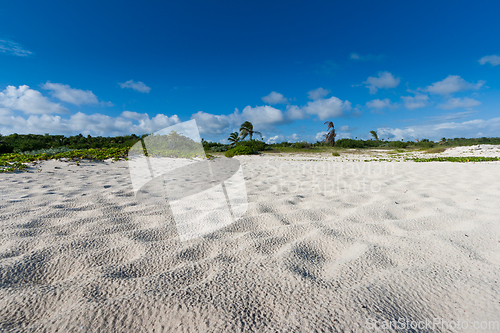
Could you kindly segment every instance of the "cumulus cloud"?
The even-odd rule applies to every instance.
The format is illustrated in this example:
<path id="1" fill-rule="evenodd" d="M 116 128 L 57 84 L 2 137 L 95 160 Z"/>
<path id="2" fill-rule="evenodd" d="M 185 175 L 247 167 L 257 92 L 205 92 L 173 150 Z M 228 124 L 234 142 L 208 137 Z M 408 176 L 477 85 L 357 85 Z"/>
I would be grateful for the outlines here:
<path id="1" fill-rule="evenodd" d="M 449 98 L 446 102 L 439 105 L 440 108 L 445 109 L 465 108 L 469 108 L 480 105 L 481 104 L 480 102 L 476 100 L 471 98 L 466 97 L 464 98 Z"/>
<path id="2" fill-rule="evenodd" d="M 129 88 L 142 93 L 149 93 L 151 89 L 150 87 L 149 87 L 144 83 L 140 81 L 139 81 L 130 80 L 123 83 L 119 83 L 119 84 L 122 89 L 127 88 Z"/>
<path id="3" fill-rule="evenodd" d="M 351 103 L 348 101 L 343 101 L 336 97 L 332 97 L 327 99 L 320 99 L 313 101 L 308 102 L 304 107 L 303 105 L 303 110 L 308 114 L 317 115 L 320 120 L 326 120 L 324 119 L 339 117 L 345 115 L 345 113 L 352 109 Z"/>
<path id="4" fill-rule="evenodd" d="M 325 139 L 325 135 L 329 132 L 325 131 L 321 131 L 316 134 L 315 139 L 317 141 L 324 141 Z"/>
<path id="5" fill-rule="evenodd" d="M 404 102 L 404 105 L 406 108 L 411 110 L 424 107 L 427 105 L 429 98 L 427 95 L 421 94 L 417 94 L 414 96 L 401 96 L 401 100 L 402 98 Z"/>
<path id="6" fill-rule="evenodd" d="M 272 144 L 280 142 L 284 142 L 285 141 L 283 135 L 276 135 L 267 139 L 266 142 L 268 144 Z"/>
<path id="7" fill-rule="evenodd" d="M 384 100 L 377 99 L 367 102 L 366 105 L 368 108 L 378 110 L 390 108 L 394 108 L 398 105 L 392 103 L 388 98 L 382 99 Z"/>
<path id="8" fill-rule="evenodd" d="M 482 65 L 488 63 L 493 66 L 495 66 L 500 65 L 500 56 L 496 55 L 488 55 L 490 56 L 485 56 L 478 60 L 478 62 Z"/>
<path id="9" fill-rule="evenodd" d="M 192 115 L 191 118 L 196 120 L 201 133 L 204 134 L 215 135 L 225 133 L 234 129 L 238 129 L 241 124 L 245 121 L 249 121 L 260 128 L 262 130 L 269 127 L 287 122 L 288 120 L 285 115 L 281 110 L 266 105 L 264 106 L 257 106 L 255 107 L 247 106 L 240 112 L 236 109 L 233 113 L 226 115 L 216 115 L 200 111 Z"/>
<path id="10" fill-rule="evenodd" d="M 400 78 L 394 77 L 390 72 L 385 71 L 378 73 L 378 77 L 370 77 L 365 81 L 363 82 L 369 90 L 369 94 L 373 94 L 377 93 L 378 89 L 383 89 L 394 88 L 398 86 L 400 82 Z"/>
<path id="11" fill-rule="evenodd" d="M 0 39 L 0 52 L 12 55 L 24 57 L 28 56 L 32 54 L 32 52 L 25 49 L 19 44 L 9 40 Z"/>
<path id="12" fill-rule="evenodd" d="M 427 138 L 433 140 L 437 140 L 442 137 L 466 137 L 489 136 L 497 136 L 500 129 L 500 117 L 486 120 L 478 119 L 462 122 L 446 122 L 435 124 L 414 126 L 403 128 L 378 128 L 377 131 L 380 138 L 387 138 L 393 140 L 410 140 Z"/>
<path id="13" fill-rule="evenodd" d="M 227 131 L 228 127 L 236 125 L 231 121 L 231 116 L 223 115 L 215 115 L 203 112 L 204 111 L 199 111 L 191 116 L 191 119 L 195 119 L 198 126 L 201 134 L 221 134 Z"/>
<path id="14" fill-rule="evenodd" d="M 79 112 L 70 116 L 69 118 L 63 118 L 59 116 L 45 114 L 43 115 L 32 115 L 27 118 L 11 114 L 4 114 L 0 113 L 0 132 L 3 134 L 9 134 L 13 133 L 26 134 L 31 133 L 36 134 L 49 133 L 71 135 L 78 133 L 94 135 L 128 135 L 132 133 L 139 134 L 143 134 L 152 133 L 156 131 L 180 122 L 180 120 L 177 115 L 169 116 L 159 114 L 152 118 L 145 114 L 141 114 L 134 112 L 127 111 L 116 117 L 99 114 L 93 114 L 89 115 Z"/>
<path id="15" fill-rule="evenodd" d="M 441 81 L 436 82 L 429 86 L 423 90 L 433 94 L 446 95 L 462 91 L 473 90 L 478 90 L 484 85 L 485 81 L 480 80 L 477 84 L 470 83 L 466 81 L 458 75 L 449 75 L 448 77 Z"/>
<path id="16" fill-rule="evenodd" d="M 31 89 L 26 85 L 22 85 L 17 88 L 14 86 L 8 86 L 4 91 L 0 92 L 0 106 L 8 109 L 21 111 L 27 114 L 42 114 L 63 113 L 67 113 L 68 109 L 57 103 L 51 102 L 48 98 L 43 96 L 39 91 Z"/>
<path id="17" fill-rule="evenodd" d="M 326 89 L 324 89 L 321 87 L 314 90 L 309 91 L 308 94 L 309 99 L 314 100 L 315 100 L 326 97 L 330 92 L 330 90 Z"/>
<path id="18" fill-rule="evenodd" d="M 292 121 L 292 120 L 303 119 L 307 117 L 306 111 L 296 105 L 288 105 L 287 108 L 285 115 L 286 115 L 286 118 Z"/>
<path id="19" fill-rule="evenodd" d="M 267 106 L 258 106 L 254 107 L 248 106 L 243 109 L 241 113 L 241 117 L 246 120 L 248 120 L 255 124 L 274 125 L 281 123 L 285 121 L 285 117 L 282 111 L 278 109 L 265 105 Z"/>
<path id="20" fill-rule="evenodd" d="M 88 104 L 97 104 L 98 100 L 96 96 L 89 90 L 86 91 L 78 89 L 72 88 L 68 85 L 57 83 L 52 83 L 48 81 L 42 85 L 42 89 L 50 90 L 52 96 L 62 101 L 73 104 L 77 105 Z"/>
<path id="21" fill-rule="evenodd" d="M 270 94 L 261 98 L 264 102 L 271 105 L 278 104 L 286 104 L 288 101 L 288 99 L 286 98 L 280 93 L 273 91 Z"/>

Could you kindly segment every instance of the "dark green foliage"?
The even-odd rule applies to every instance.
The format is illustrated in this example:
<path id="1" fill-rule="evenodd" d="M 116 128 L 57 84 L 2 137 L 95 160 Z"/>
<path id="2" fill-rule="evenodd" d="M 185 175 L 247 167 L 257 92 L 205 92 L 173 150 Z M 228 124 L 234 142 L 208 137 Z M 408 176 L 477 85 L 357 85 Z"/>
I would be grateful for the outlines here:
<path id="1" fill-rule="evenodd" d="M 232 157 L 236 155 L 249 155 L 254 154 L 254 150 L 247 146 L 241 145 L 236 146 L 236 147 L 229 150 L 225 152 L 225 156 L 228 157 Z"/>
<path id="2" fill-rule="evenodd" d="M 207 152 L 211 152 L 215 151 L 211 149 L 218 149 L 215 147 L 226 147 L 226 150 L 223 151 L 225 151 L 231 147 L 228 145 L 223 144 L 219 142 L 205 141 L 203 138 L 202 141 L 203 147 L 206 153 Z"/>
<path id="3" fill-rule="evenodd" d="M 312 146 L 313 145 L 307 142 L 296 142 L 290 146 L 293 148 L 302 149 L 310 149 Z"/>
<path id="4" fill-rule="evenodd" d="M 390 141 L 388 144 L 389 147 L 394 148 L 406 148 L 408 146 L 408 142 L 398 141 Z"/>
<path id="5" fill-rule="evenodd" d="M 257 134 L 258 136 L 259 134 L 262 139 L 262 135 L 261 132 L 257 131 L 254 131 L 253 125 L 251 122 L 247 121 L 245 121 L 240 127 L 240 133 L 239 138 L 242 140 L 244 140 L 248 135 L 251 141 L 253 139 L 253 135 Z"/>
<path id="6" fill-rule="evenodd" d="M 369 140 L 362 140 L 344 139 L 336 140 L 335 147 L 344 148 L 368 148 L 377 147 L 381 144 L 377 141 Z"/>
<path id="7" fill-rule="evenodd" d="M 277 147 L 291 147 L 293 144 L 289 142 L 283 142 L 279 143 L 276 143 L 269 145 L 274 148 Z M 326 142 L 325 144 L 327 145 Z"/>
<path id="8" fill-rule="evenodd" d="M 414 145 L 420 148 L 426 149 L 433 148 L 435 145 L 435 143 L 427 139 L 423 139 Z"/>
<path id="9" fill-rule="evenodd" d="M 248 147 L 254 151 L 263 151 L 267 149 L 268 145 L 264 142 L 260 140 L 256 140 L 252 139 L 253 140 L 247 140 L 238 142 L 236 145 L 236 147 L 240 146 L 244 146 Z"/>
<path id="10" fill-rule="evenodd" d="M 37 135 L 33 134 L 23 135 L 13 134 L 6 136 L 2 136 L 0 146 L 0 154 L 16 152 L 22 152 L 63 147 L 71 149 L 107 148 L 129 148 L 135 144 L 141 137 L 134 135 L 111 137 L 94 137 L 81 135 L 66 137 L 62 135 Z"/>
<path id="11" fill-rule="evenodd" d="M 229 148 L 228 146 L 224 145 L 222 146 L 214 146 L 210 148 L 210 151 L 213 152 L 224 152 L 228 150 Z"/>
<path id="12" fill-rule="evenodd" d="M 446 142 L 446 146 L 468 146 L 472 145 L 485 144 L 500 145 L 500 139 L 499 137 L 489 138 L 484 137 L 480 138 L 461 138 L 447 139 Z"/>

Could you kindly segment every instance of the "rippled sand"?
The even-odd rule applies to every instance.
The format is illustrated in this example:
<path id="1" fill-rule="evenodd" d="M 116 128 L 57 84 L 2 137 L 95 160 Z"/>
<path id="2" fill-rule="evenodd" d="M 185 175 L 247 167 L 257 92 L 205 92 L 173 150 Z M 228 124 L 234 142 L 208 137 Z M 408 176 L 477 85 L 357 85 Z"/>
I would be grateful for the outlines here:
<path id="1" fill-rule="evenodd" d="M 265 156 L 239 157 L 246 182 L 248 209 L 243 218 L 213 233 L 183 242 L 179 240 L 175 223 L 167 206 L 137 201 L 134 195 L 126 162 L 83 162 L 78 166 L 69 162 L 48 161 L 26 173 L 0 174 L 0 331 L 20 331 L 199 332 L 246 331 L 259 332 L 368 331 L 367 321 L 399 319 L 416 320 L 439 318 L 464 321 L 499 320 L 500 306 L 500 162 L 481 163 L 343 162 L 331 156 Z"/>

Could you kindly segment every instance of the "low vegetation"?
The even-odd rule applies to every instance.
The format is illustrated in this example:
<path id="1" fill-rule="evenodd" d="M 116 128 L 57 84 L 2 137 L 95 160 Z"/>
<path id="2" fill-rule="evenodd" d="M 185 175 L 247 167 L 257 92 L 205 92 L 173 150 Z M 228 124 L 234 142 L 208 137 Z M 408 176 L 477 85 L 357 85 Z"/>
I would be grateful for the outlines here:
<path id="1" fill-rule="evenodd" d="M 500 161 L 500 157 L 489 157 L 475 156 L 472 156 L 468 157 L 446 157 L 424 158 L 417 158 L 413 159 L 413 161 L 418 162 L 458 162 L 462 163 L 467 162 L 477 162 L 496 161 Z"/>
<path id="2" fill-rule="evenodd" d="M 66 137 L 62 135 L 22 135 L 14 134 L 6 136 L 0 136 L 0 172 L 9 172 L 27 170 L 27 163 L 50 159 L 57 159 L 76 160 L 87 159 L 100 161 L 108 159 L 118 160 L 127 158 L 130 149 L 142 139 L 148 149 L 145 153 L 151 156 L 182 157 L 189 158 L 223 152 L 226 157 L 264 152 L 274 153 L 291 152 L 332 152 L 332 156 L 340 156 L 339 151 L 348 151 L 367 149 L 390 149 L 392 154 L 418 150 L 428 153 L 439 153 L 450 147 L 486 144 L 500 145 L 500 138 L 456 138 L 452 139 L 442 138 L 438 143 L 427 139 L 411 141 L 389 141 L 380 139 L 376 131 L 369 131 L 373 139 L 367 140 L 345 138 L 336 140 L 336 133 L 332 122 L 326 122 L 328 130 L 324 140 L 311 143 L 302 141 L 293 143 L 285 142 L 267 144 L 262 139 L 262 134 L 254 129 L 252 123 L 247 121 L 242 124 L 239 132 L 230 133 L 228 140 L 229 144 L 202 140 L 203 150 L 198 143 L 180 134 L 173 132 L 166 136 L 158 135 L 134 135 L 111 137 L 96 137 L 79 135 Z M 439 161 L 464 162 L 499 161 L 497 157 L 439 157 L 435 158 L 421 158 L 411 159 L 417 162 Z M 260 140 L 252 138 L 255 135 L 260 136 Z"/>
<path id="3" fill-rule="evenodd" d="M 250 147 L 242 145 L 240 145 L 233 148 L 225 152 L 225 156 L 230 158 L 236 155 L 250 155 L 255 153 L 255 151 L 250 148 Z"/>
<path id="4" fill-rule="evenodd" d="M 100 149 L 90 148 L 92 149 L 80 150 L 74 150 L 52 154 L 48 153 L 34 154 L 27 154 L 13 153 L 0 155 L 0 172 L 25 171 L 28 167 L 28 163 L 53 159 L 61 160 L 61 159 L 78 161 L 84 159 L 100 161 L 111 159 L 116 161 L 122 159 L 126 159 L 128 154 L 128 149 L 124 148 L 106 148 Z"/>

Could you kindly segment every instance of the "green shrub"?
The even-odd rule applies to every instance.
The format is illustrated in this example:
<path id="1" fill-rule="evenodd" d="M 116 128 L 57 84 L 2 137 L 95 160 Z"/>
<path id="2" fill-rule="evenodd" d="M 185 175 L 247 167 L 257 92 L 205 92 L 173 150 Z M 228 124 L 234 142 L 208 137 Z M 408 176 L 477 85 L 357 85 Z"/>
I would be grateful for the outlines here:
<path id="1" fill-rule="evenodd" d="M 425 139 L 421 141 L 415 144 L 419 147 L 425 149 L 433 148 L 435 144 L 431 141 L 425 141 Z"/>
<path id="2" fill-rule="evenodd" d="M 247 140 L 241 141 L 236 144 L 236 147 L 241 146 L 249 147 L 253 151 L 262 151 L 266 150 L 268 145 L 264 142 L 259 140 L 253 140 Z"/>
<path id="3" fill-rule="evenodd" d="M 234 148 L 226 151 L 225 154 L 226 157 L 232 157 L 236 155 L 247 155 L 254 154 L 254 149 L 253 151 L 250 147 L 242 145 L 239 145 Z"/>
<path id="4" fill-rule="evenodd" d="M 303 149 L 309 149 L 313 146 L 310 143 L 306 142 L 297 142 L 291 145 L 292 148 Z"/>
<path id="5" fill-rule="evenodd" d="M 362 148 L 365 146 L 363 141 L 361 140 L 356 140 L 344 138 L 345 139 L 341 139 L 335 142 L 335 146 L 337 147 L 344 148 Z"/>
<path id="6" fill-rule="evenodd" d="M 409 145 L 408 144 L 407 142 L 397 141 L 390 141 L 388 145 L 389 147 L 396 148 L 405 148 Z"/>
<path id="7" fill-rule="evenodd" d="M 339 156 L 341 155 L 337 152 L 332 152 L 332 156 Z"/>
<path id="8" fill-rule="evenodd" d="M 213 152 L 225 152 L 230 148 L 227 146 L 214 146 L 210 148 L 210 151 Z"/>

